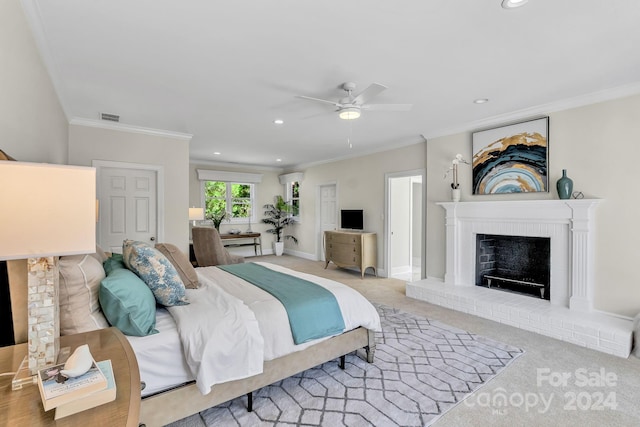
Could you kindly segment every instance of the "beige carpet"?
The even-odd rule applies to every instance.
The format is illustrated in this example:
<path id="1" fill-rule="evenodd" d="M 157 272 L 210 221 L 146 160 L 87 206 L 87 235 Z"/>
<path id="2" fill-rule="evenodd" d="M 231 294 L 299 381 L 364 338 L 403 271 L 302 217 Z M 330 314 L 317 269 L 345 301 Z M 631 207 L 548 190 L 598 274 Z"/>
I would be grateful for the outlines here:
<path id="1" fill-rule="evenodd" d="M 280 257 L 268 256 L 247 259 L 270 262 L 338 281 L 353 287 L 373 302 L 396 308 L 442 322 L 455 327 L 523 349 L 525 353 L 499 375 L 447 413 L 433 425 L 439 427 L 456 427 L 486 425 L 500 426 L 640 426 L 640 360 L 634 357 L 622 359 L 480 318 L 405 297 L 405 284 L 401 280 L 378 278 L 368 274 L 363 281 L 358 272 L 337 268 L 331 264 L 325 271 L 323 262 L 315 262 L 285 255 Z M 199 414 L 174 423 L 179 427 L 205 426 Z"/>

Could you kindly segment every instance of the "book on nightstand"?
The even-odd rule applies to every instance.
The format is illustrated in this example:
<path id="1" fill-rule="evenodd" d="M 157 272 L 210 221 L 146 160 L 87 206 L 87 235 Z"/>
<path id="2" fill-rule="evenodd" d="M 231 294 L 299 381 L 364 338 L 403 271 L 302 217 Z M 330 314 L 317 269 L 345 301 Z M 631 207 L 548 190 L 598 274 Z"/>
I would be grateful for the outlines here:
<path id="1" fill-rule="evenodd" d="M 97 362 L 98 366 L 105 376 L 107 380 L 107 387 L 101 391 L 97 391 L 77 399 L 68 403 L 63 404 L 55 408 L 55 415 L 54 419 L 58 420 L 59 419 L 100 405 L 114 401 L 116 398 L 116 385 L 110 360 Z"/>
<path id="2" fill-rule="evenodd" d="M 65 368 L 65 363 L 47 367 L 38 371 L 37 380 L 43 405 L 46 412 L 63 404 L 68 403 L 92 393 L 103 390 L 107 387 L 107 379 L 94 360 L 91 367 L 85 374 L 76 377 L 66 378 L 59 372 Z"/>

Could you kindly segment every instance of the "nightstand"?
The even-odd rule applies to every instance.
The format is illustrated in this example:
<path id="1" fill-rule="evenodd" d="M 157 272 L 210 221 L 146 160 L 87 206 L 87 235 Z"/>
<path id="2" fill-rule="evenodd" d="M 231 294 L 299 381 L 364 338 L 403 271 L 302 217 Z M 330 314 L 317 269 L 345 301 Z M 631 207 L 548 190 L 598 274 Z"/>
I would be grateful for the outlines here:
<path id="1" fill-rule="evenodd" d="M 95 361 L 111 359 L 117 390 L 116 400 L 58 420 L 54 420 L 55 410 L 44 412 L 37 384 L 26 385 L 21 390 L 11 391 L 11 376 L 0 377 L 0 425 L 23 426 L 86 426 L 91 424 L 117 426 L 138 426 L 141 397 L 139 370 L 136 357 L 126 337 L 115 327 L 90 332 L 60 337 L 60 347 L 68 346 L 72 351 L 81 344 L 88 344 Z M 0 373 L 17 370 L 27 351 L 26 343 L 13 346 L 0 348 Z"/>

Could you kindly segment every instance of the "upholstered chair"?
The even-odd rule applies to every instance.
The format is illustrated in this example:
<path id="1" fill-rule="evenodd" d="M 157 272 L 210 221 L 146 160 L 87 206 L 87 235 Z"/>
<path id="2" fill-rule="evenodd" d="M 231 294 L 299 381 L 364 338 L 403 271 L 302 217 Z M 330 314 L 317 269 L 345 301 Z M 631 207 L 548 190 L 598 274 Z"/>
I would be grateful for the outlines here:
<path id="1" fill-rule="evenodd" d="M 197 263 L 199 267 L 230 264 L 243 263 L 245 259 L 241 256 L 233 255 L 228 252 L 224 246 L 217 230 L 212 227 L 193 227 L 192 232 L 193 248 Z"/>

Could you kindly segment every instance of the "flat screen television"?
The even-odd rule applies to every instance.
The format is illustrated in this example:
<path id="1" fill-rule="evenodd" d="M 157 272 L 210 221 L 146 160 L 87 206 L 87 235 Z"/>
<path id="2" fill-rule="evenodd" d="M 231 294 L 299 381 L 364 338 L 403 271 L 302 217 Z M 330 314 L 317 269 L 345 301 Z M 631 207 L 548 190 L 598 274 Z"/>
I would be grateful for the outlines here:
<path id="1" fill-rule="evenodd" d="M 341 228 L 344 229 L 363 230 L 363 210 L 341 210 Z"/>

